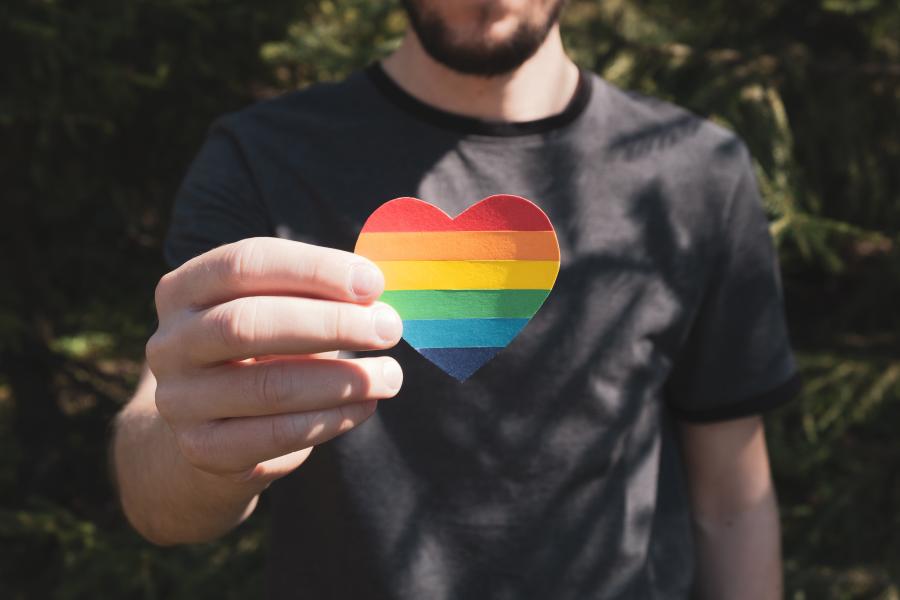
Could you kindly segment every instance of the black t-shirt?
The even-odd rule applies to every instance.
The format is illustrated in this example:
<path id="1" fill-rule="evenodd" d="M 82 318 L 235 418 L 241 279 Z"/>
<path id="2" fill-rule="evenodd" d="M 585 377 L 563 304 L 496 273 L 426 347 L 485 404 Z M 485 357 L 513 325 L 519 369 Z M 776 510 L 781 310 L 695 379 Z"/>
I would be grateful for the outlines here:
<path id="1" fill-rule="evenodd" d="M 669 104 L 623 91 L 587 72 L 564 113 L 524 124 L 487 122 L 442 112 L 412 98 L 374 66 L 339 83 L 315 85 L 222 118 L 214 126 L 180 189 L 165 252 L 171 267 L 220 244 L 252 236 L 278 236 L 352 251 L 362 223 L 379 204 L 399 196 L 416 196 L 454 215 L 486 196 L 502 193 L 524 196 L 539 205 L 554 223 L 561 249 L 560 277 L 542 309 L 509 346 L 463 384 L 452 379 L 402 342 L 390 352 L 404 368 L 404 388 L 360 427 L 319 447 L 297 471 L 271 486 L 270 586 L 272 598 L 408 599 L 479 598 L 685 598 L 694 570 L 688 498 L 672 419 L 718 420 L 758 413 L 792 397 L 799 384 L 785 324 L 777 263 L 747 150 L 731 132 Z"/>

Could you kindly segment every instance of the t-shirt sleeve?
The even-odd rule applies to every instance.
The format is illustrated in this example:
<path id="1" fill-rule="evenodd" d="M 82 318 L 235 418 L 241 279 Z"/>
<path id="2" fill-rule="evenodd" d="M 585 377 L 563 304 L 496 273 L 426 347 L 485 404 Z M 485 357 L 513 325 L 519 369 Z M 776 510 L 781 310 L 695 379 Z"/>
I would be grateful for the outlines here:
<path id="1" fill-rule="evenodd" d="M 779 265 L 748 152 L 741 144 L 736 180 L 726 205 L 718 250 L 700 306 L 695 313 L 689 332 L 676 357 L 666 384 L 666 396 L 670 409 L 680 418 L 690 421 L 715 421 L 747 416 L 765 411 L 788 401 L 799 392 L 801 385 L 786 325 Z"/>
<path id="2" fill-rule="evenodd" d="M 193 161 L 176 195 L 173 212 L 163 247 L 164 257 L 170 268 L 176 268 L 191 258 L 224 244 L 250 237 L 273 235 L 273 229 L 238 137 L 220 122 L 212 126 L 198 154 Z"/>

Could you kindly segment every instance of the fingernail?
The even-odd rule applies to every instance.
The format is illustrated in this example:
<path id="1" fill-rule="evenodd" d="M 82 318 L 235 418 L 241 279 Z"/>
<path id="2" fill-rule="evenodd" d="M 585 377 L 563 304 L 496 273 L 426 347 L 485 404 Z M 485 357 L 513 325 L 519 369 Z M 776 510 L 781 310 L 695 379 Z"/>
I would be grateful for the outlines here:
<path id="1" fill-rule="evenodd" d="M 390 342 L 399 338 L 402 332 L 402 324 L 396 312 L 389 308 L 378 308 L 374 316 L 374 327 L 376 335 L 384 342 Z"/>
<path id="2" fill-rule="evenodd" d="M 399 365 L 396 361 L 388 359 L 388 360 L 383 361 L 383 379 L 386 386 L 393 391 L 399 390 L 402 384 L 403 378 L 403 372 Z"/>
<path id="3" fill-rule="evenodd" d="M 354 295 L 361 298 L 365 297 L 369 297 L 377 293 L 379 285 L 380 274 L 375 267 L 367 264 L 356 264 L 351 267 L 351 290 Z"/>

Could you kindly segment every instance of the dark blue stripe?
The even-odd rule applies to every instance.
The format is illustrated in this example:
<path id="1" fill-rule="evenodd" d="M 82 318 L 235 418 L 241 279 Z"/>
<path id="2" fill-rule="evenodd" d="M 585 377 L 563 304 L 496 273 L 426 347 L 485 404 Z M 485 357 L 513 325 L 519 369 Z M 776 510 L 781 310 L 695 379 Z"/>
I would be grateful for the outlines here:
<path id="1" fill-rule="evenodd" d="M 503 348 L 494 347 L 492 348 L 423 348 L 417 349 L 420 353 L 450 375 L 460 381 L 464 381 L 488 361 Z"/>
<path id="2" fill-rule="evenodd" d="M 505 347 L 530 320 L 525 318 L 511 319 L 446 319 L 424 320 L 403 320 L 403 338 L 415 348 L 488 348 Z"/>

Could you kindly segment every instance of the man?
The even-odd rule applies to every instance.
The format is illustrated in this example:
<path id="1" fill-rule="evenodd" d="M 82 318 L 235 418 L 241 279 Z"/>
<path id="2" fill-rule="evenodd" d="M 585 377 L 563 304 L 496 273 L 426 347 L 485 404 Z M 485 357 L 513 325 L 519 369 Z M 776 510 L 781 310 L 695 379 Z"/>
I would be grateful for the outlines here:
<path id="1" fill-rule="evenodd" d="M 627 93 L 576 67 L 564 53 L 556 23 L 562 0 L 458 1 L 408 0 L 411 29 L 392 56 L 340 83 L 314 86 L 224 117 L 212 128 L 179 193 L 165 252 L 173 270 L 161 279 L 156 296 L 160 326 L 147 345 L 148 370 L 117 424 L 113 453 L 125 513 L 142 535 L 159 544 L 200 542 L 220 536 L 248 517 L 267 486 L 272 510 L 270 581 L 275 598 L 683 598 L 778 599 L 781 585 L 778 513 L 759 413 L 792 397 L 799 386 L 784 321 L 777 265 L 746 148 L 734 135 L 673 106 Z M 403 325 L 392 308 L 376 301 L 384 286 L 382 275 L 367 259 L 349 253 L 366 217 L 384 200 L 415 195 L 453 214 L 495 192 L 522 195 L 541 205 L 556 227 L 562 254 L 560 277 L 545 305 L 516 339 L 464 384 L 451 379 L 400 340 Z"/>

